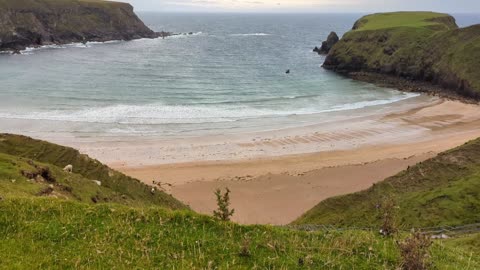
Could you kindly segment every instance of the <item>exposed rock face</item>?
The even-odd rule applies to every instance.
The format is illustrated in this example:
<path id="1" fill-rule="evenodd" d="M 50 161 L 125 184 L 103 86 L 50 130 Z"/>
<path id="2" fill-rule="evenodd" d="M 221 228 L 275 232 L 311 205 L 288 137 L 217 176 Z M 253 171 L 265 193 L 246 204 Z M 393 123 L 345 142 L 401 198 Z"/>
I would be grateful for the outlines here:
<path id="1" fill-rule="evenodd" d="M 345 35 L 333 48 L 328 55 L 323 66 L 328 69 L 347 74 L 358 72 L 366 72 L 396 76 L 413 81 L 428 82 L 454 91 L 460 95 L 476 99 L 480 99 L 480 46 L 480 25 L 463 28 L 458 28 L 453 17 L 439 14 L 440 17 L 426 20 L 424 26 L 402 26 L 382 28 L 374 21 L 377 15 L 368 16 L 357 21 L 353 29 Z M 366 26 L 369 21 L 375 23 Z"/>
<path id="2" fill-rule="evenodd" d="M 24 49 L 29 46 L 36 46 L 77 42 L 117 40 L 129 40 L 141 38 L 151 38 L 158 37 L 158 34 L 149 29 L 135 14 L 131 5 L 125 3 L 91 0 L 0 0 L 0 50 L 11 50 L 16 51 Z"/>
<path id="3" fill-rule="evenodd" d="M 322 42 L 322 46 L 320 47 L 321 48 L 315 47 L 313 51 L 318 53 L 319 54 L 328 54 L 335 44 L 339 41 L 339 37 L 338 36 L 335 32 L 331 32 L 328 37 L 326 41 Z"/>

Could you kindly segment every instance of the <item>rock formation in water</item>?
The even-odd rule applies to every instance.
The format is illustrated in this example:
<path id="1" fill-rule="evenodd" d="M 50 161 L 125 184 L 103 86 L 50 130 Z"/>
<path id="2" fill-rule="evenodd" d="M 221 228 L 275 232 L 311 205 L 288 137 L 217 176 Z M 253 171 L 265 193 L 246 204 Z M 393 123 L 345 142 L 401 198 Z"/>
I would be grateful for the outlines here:
<path id="1" fill-rule="evenodd" d="M 323 67 L 341 73 L 350 75 L 358 73 L 380 75 L 387 75 L 411 81 L 438 85 L 444 89 L 465 97 L 480 99 L 480 24 L 460 29 L 456 24 L 454 18 L 446 14 L 427 12 L 399 12 L 370 15 L 362 18 L 356 22 L 352 30 L 346 34 L 332 49 L 326 57 Z"/>
<path id="2" fill-rule="evenodd" d="M 328 37 L 326 41 L 322 42 L 321 48 L 315 47 L 313 51 L 318 53 L 319 54 L 328 54 L 333 46 L 339 41 L 339 37 L 338 36 L 335 32 L 331 32 Z"/>
<path id="3" fill-rule="evenodd" d="M 151 30 L 138 18 L 130 4 L 125 3 L 95 0 L 0 0 L 0 51 L 10 50 L 15 51 L 23 50 L 27 47 L 78 42 L 118 40 L 129 40 L 141 38 L 154 38 L 160 35 Z"/>

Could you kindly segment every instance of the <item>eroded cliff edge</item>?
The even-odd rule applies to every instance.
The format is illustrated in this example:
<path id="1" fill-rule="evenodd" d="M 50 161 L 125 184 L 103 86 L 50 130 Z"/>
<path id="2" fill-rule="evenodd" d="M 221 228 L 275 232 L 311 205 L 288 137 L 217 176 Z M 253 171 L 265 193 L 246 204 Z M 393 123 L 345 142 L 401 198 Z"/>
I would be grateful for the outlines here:
<path id="1" fill-rule="evenodd" d="M 480 99 L 480 24 L 460 29 L 451 15 L 428 12 L 398 12 L 368 15 L 362 18 L 356 22 L 352 30 L 346 33 L 340 41 L 335 45 L 327 56 L 323 66 L 327 69 L 350 75 L 356 78 L 373 81 L 378 80 L 391 80 L 392 77 L 401 78 L 408 82 L 415 82 L 440 86 L 445 91 L 450 91 L 462 96 L 476 99 Z"/>
<path id="2" fill-rule="evenodd" d="M 129 40 L 141 38 L 153 38 L 159 35 L 150 29 L 138 18 L 130 4 L 125 3 L 95 0 L 0 0 L 0 51 L 10 50 L 15 51 L 22 50 L 30 46 L 39 46 L 53 44 L 60 44 L 76 42 L 116 40 Z"/>

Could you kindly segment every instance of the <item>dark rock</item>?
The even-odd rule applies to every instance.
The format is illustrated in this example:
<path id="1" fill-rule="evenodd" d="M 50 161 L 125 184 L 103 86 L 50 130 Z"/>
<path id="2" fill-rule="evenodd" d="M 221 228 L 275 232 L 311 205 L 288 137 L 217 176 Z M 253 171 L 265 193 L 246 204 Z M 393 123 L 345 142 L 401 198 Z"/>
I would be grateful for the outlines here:
<path id="1" fill-rule="evenodd" d="M 384 54 L 388 55 L 390 56 L 394 54 L 396 50 L 395 48 L 391 46 L 388 46 L 384 48 Z"/>
<path id="2" fill-rule="evenodd" d="M 339 41 L 339 37 L 338 36 L 335 32 L 331 32 L 328 37 L 326 41 L 322 42 L 322 46 L 320 47 L 321 48 L 315 47 L 313 51 L 318 53 L 319 54 L 328 54 L 335 44 Z"/>
<path id="3" fill-rule="evenodd" d="M 36 171 L 31 171 L 31 172 L 23 170 L 21 170 L 21 174 L 28 179 L 34 179 L 40 182 L 46 181 L 50 183 L 55 183 L 56 181 L 55 177 L 53 175 L 48 167 L 44 167 L 36 165 L 35 166 Z"/>
<path id="4" fill-rule="evenodd" d="M 47 196 L 53 193 L 54 189 L 50 186 L 49 186 L 47 187 L 46 187 L 39 192 L 38 191 L 37 196 Z"/>
<path id="5" fill-rule="evenodd" d="M 104 1 L 58 1 L 36 0 L 25 0 L 21 1 L 6 1 L 0 8 L 0 51 L 11 51 L 18 52 L 29 47 L 35 47 L 52 44 L 61 44 L 77 42 L 119 40 L 129 40 L 141 38 L 155 38 L 160 36 L 147 27 L 135 14 L 130 4 Z"/>
<path id="6" fill-rule="evenodd" d="M 91 201 L 94 203 L 98 203 L 99 202 L 99 198 L 97 194 L 96 196 L 91 197 Z"/>
<path id="7" fill-rule="evenodd" d="M 161 37 L 163 39 L 170 36 L 174 35 L 174 34 L 170 32 L 160 31 L 162 32 L 158 32 L 156 33 L 157 37 Z"/>

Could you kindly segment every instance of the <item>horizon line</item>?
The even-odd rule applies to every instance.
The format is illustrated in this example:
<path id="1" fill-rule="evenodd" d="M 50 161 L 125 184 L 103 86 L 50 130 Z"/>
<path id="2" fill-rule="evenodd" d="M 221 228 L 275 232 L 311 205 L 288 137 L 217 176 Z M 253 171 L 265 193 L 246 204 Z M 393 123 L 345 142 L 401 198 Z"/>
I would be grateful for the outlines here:
<path id="1" fill-rule="evenodd" d="M 135 9 L 135 12 L 165 13 L 181 13 L 190 14 L 194 13 L 201 14 L 263 14 L 267 15 L 272 14 L 293 14 L 291 15 L 300 14 L 318 14 L 322 15 L 329 14 L 370 14 L 383 13 L 406 12 L 428 12 L 450 14 L 455 14 L 476 15 L 480 15 L 480 11 L 472 12 L 464 12 L 460 11 L 456 12 L 449 12 L 439 11 L 423 10 L 407 11 L 409 10 L 386 11 L 348 11 L 344 12 L 330 11 L 290 11 L 292 12 L 274 11 L 267 12 L 263 11 L 204 11 L 198 10 L 194 11 L 186 10 L 179 11 L 173 10 L 149 10 Z"/>

